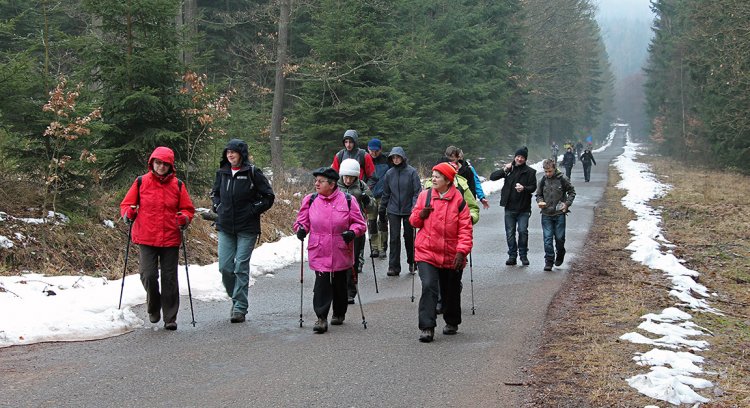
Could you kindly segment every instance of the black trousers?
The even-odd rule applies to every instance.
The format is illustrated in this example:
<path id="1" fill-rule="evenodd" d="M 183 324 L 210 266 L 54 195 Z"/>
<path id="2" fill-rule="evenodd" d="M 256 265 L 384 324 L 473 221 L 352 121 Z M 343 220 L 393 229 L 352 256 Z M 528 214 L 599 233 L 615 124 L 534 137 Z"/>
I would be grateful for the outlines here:
<path id="1" fill-rule="evenodd" d="M 419 330 L 429 329 L 437 326 L 437 320 L 436 306 L 438 302 L 438 294 L 441 294 L 442 302 L 443 318 L 446 323 L 457 326 L 461 323 L 461 308 L 462 270 L 444 269 L 435 267 L 435 266 L 425 262 L 419 262 L 417 266 L 420 278 L 422 282 L 422 293 L 419 301 L 418 316 Z"/>
<path id="2" fill-rule="evenodd" d="M 403 235 L 407 258 L 407 263 L 414 263 L 414 229 L 410 224 L 408 215 L 403 215 L 388 214 L 389 228 L 389 268 L 399 272 L 401 271 L 401 248 L 400 239 L 401 228 L 403 224 Z"/>
<path id="3" fill-rule="evenodd" d="M 351 273 L 351 269 L 334 272 L 315 272 L 316 279 L 314 285 L 313 307 L 317 318 L 327 319 L 331 305 L 333 305 L 333 315 L 338 316 L 345 316 L 348 307 L 347 300 L 347 279 L 346 275 Z"/>
<path id="4" fill-rule="evenodd" d="M 178 264 L 179 256 L 179 247 L 156 247 L 145 245 L 140 245 L 139 261 L 140 267 L 140 278 L 147 295 L 147 313 L 152 314 L 162 313 L 162 318 L 165 323 L 175 322 L 179 306 Z M 161 273 L 161 291 L 159 279 L 159 269 Z"/>

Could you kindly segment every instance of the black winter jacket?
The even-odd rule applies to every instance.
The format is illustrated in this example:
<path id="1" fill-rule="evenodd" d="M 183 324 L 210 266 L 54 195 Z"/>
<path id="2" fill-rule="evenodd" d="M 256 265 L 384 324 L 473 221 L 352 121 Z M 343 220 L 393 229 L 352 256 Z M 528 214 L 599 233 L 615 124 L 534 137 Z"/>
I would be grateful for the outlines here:
<path id="1" fill-rule="evenodd" d="M 532 195 L 536 189 L 536 171 L 525 164 L 518 166 L 514 162 L 510 171 L 506 173 L 503 169 L 496 170 L 491 174 L 490 179 L 494 181 L 505 177 L 504 185 L 501 190 L 501 198 L 500 205 L 504 207 L 508 211 L 527 212 L 531 212 L 531 199 Z M 524 188 L 520 193 L 516 191 L 515 186 L 516 183 L 522 184 Z"/>
<path id="2" fill-rule="evenodd" d="M 218 215 L 216 226 L 219 231 L 230 233 L 246 232 L 261 233 L 260 215 L 272 207 L 275 195 L 269 182 L 260 169 L 249 163 L 247 145 L 240 141 L 238 144 L 232 145 L 233 139 L 227 147 L 240 152 L 243 158 L 242 168 L 233 175 L 231 168 L 226 159 L 222 160 L 222 166 L 217 170 L 214 184 L 211 193 L 214 210 Z M 222 155 L 225 159 L 227 148 Z"/>

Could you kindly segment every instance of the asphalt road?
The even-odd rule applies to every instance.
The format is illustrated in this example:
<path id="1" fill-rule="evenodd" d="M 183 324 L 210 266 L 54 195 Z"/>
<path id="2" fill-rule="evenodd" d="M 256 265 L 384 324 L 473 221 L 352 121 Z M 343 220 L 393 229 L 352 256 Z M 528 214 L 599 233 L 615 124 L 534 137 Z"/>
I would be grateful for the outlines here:
<path id="1" fill-rule="evenodd" d="M 593 220 L 593 209 L 605 189 L 609 161 L 621 153 L 624 140 L 621 134 L 606 151 L 595 155 L 598 165 L 592 168 L 591 183 L 584 183 L 581 162 L 577 163 L 571 178 L 578 194 L 567 222 L 567 258 L 563 266 L 545 273 L 539 211 L 534 210 L 530 223 L 530 266 L 505 266 L 506 247 L 498 193 L 490 198 L 492 209 L 483 210 L 474 234 L 473 268 L 464 271 L 463 321 L 456 336 L 442 336 L 440 317 L 434 343 L 418 343 L 417 304 L 420 291 L 419 277 L 415 280 L 416 300 L 411 302 L 412 277 L 407 272 L 398 277 L 386 277 L 387 261 L 376 260 L 379 291 L 376 295 L 370 262 L 359 282 L 367 328 L 363 329 L 359 305 L 350 306 L 344 326 L 330 326 L 328 334 L 313 334 L 312 288 L 313 274 L 306 270 L 304 292 L 304 328 L 299 327 L 300 300 L 299 263 L 279 271 L 275 276 L 260 278 L 250 290 L 250 313 L 245 324 L 229 324 L 230 302 L 195 302 L 197 327 L 190 326 L 189 299 L 183 298 L 176 332 L 164 331 L 159 323 L 118 337 L 88 342 L 38 344 L 0 349 L 0 407 L 166 407 L 269 406 L 280 407 L 345 406 L 349 407 L 464 406 L 512 407 L 520 405 L 527 388 L 504 384 L 524 382 L 523 365 L 536 348 L 548 304 L 558 290 L 572 260 L 579 253 Z M 472 285 L 476 313 L 472 316 Z M 147 322 L 144 309 L 137 310 Z"/>

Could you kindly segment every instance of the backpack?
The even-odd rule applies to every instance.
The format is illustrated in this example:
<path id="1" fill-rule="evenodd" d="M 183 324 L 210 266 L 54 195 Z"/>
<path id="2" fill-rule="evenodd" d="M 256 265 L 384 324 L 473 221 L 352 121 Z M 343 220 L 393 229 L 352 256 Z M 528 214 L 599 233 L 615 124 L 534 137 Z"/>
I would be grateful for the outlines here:
<path id="1" fill-rule="evenodd" d="M 140 190 L 142 182 L 142 177 L 144 176 L 138 176 L 137 181 L 137 190 L 138 194 L 137 196 L 136 205 L 139 205 L 140 194 Z M 181 193 L 183 182 L 178 178 L 177 177 L 178 189 L 178 209 L 179 207 L 179 200 Z"/>
<path id="2" fill-rule="evenodd" d="M 425 207 L 429 207 L 431 200 L 431 194 L 432 188 L 427 189 L 427 193 L 425 201 Z M 460 213 L 466 206 L 466 202 L 464 198 L 463 197 L 463 191 L 457 187 L 461 193 L 462 200 L 461 203 L 458 208 L 458 212 Z"/>
<path id="3" fill-rule="evenodd" d="M 347 202 L 348 208 L 351 209 L 351 204 L 352 196 L 348 192 L 344 192 Z M 312 204 L 315 199 L 318 195 L 317 191 L 311 195 L 308 203 L 308 207 L 311 207 Z"/>
<path id="4" fill-rule="evenodd" d="M 365 158 L 366 152 L 364 149 L 358 148 L 357 154 L 356 154 L 355 158 L 359 163 L 361 171 L 364 171 L 365 167 Z M 339 165 L 343 162 L 345 149 L 341 149 L 337 154 L 337 157 Z"/>

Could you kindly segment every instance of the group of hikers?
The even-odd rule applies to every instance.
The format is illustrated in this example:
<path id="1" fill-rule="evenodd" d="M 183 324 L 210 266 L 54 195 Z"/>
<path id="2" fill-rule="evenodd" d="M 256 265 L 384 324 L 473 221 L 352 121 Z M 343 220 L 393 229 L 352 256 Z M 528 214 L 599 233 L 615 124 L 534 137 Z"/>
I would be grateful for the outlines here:
<path id="1" fill-rule="evenodd" d="M 591 151 L 591 145 L 589 142 L 586 148 L 580 140 L 574 145 L 569 142 L 564 145 L 566 150 L 561 161 L 561 166 L 565 168 L 565 174 L 568 179 L 570 179 L 572 170 L 577 160 L 580 160 L 583 166 L 584 176 L 585 183 L 590 181 L 590 172 L 592 163 L 596 166 L 596 162 Z M 557 160 L 559 148 L 556 142 L 553 141 L 550 148 L 551 150 L 553 160 Z"/>
<path id="2" fill-rule="evenodd" d="M 368 232 L 371 258 L 388 259 L 388 277 L 401 274 L 402 235 L 409 272 L 420 276 L 422 288 L 418 309 L 419 342 L 433 341 L 438 313 L 443 315 L 445 336 L 456 334 L 461 323 L 461 278 L 473 246 L 473 225 L 479 221 L 480 203 L 486 209 L 490 207 L 477 173 L 460 148 L 450 146 L 432 168 L 430 178 L 423 183 L 402 147 L 396 146 L 385 154 L 380 139 L 372 138 L 367 145 L 367 150 L 360 148 L 358 131 L 350 129 L 342 137 L 343 148 L 336 153 L 330 166 L 313 170 L 315 192 L 303 197 L 293 229 L 298 239 L 307 243 L 309 269 L 314 272 L 313 309 L 317 317 L 312 331 L 324 334 L 330 325 L 343 325 L 349 304 L 353 304 L 357 293 L 357 275 L 362 272 Z M 195 209 L 185 186 L 175 176 L 174 152 L 166 147 L 157 147 L 148 160 L 148 172 L 135 180 L 120 205 L 123 218 L 130 224 L 132 242 L 140 246 L 140 277 L 147 295 L 147 313 L 152 324 L 163 319 L 165 330 L 175 330 L 179 298 L 177 263 L 185 229 L 194 217 Z M 273 206 L 275 196 L 271 185 L 261 170 L 251 164 L 247 143 L 232 138 L 224 149 L 211 193 L 213 209 L 217 216 L 219 270 L 226 293 L 232 300 L 230 323 L 244 322 L 248 310 L 249 263 L 261 230 L 260 215 Z M 490 180 L 504 179 L 500 202 L 503 207 L 508 258 L 505 265 L 528 264 L 528 228 L 533 193 L 540 210 L 544 244 L 544 271 L 563 264 L 565 253 L 565 219 L 576 193 L 568 177 L 558 170 L 556 160 L 543 160 L 544 177 L 537 183 L 535 170 L 526 164 L 529 149 L 522 147 L 516 151 L 513 160 L 491 174 Z"/>

